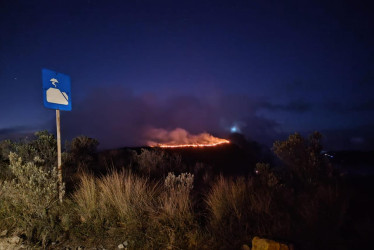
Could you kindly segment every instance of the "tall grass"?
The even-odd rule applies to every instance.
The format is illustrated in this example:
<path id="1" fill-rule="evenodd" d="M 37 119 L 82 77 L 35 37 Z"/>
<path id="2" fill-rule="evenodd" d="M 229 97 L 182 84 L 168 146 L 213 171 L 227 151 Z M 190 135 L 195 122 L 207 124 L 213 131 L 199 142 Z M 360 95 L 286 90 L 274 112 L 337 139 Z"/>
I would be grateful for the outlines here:
<path id="1" fill-rule="evenodd" d="M 98 187 L 100 191 L 100 195 L 103 206 L 102 212 L 108 216 L 112 215 L 112 217 L 119 227 L 122 228 L 124 234 L 123 237 L 132 242 L 132 246 L 138 248 L 143 246 L 147 243 L 145 236 L 150 222 L 149 217 L 154 213 L 156 201 L 159 194 L 159 187 L 157 183 L 150 182 L 147 178 L 140 177 L 135 175 L 130 172 L 112 172 L 112 173 L 102 178 L 98 182 Z"/>
<path id="2" fill-rule="evenodd" d="M 82 173 L 80 177 L 80 184 L 79 188 L 73 195 L 73 199 L 76 203 L 77 207 L 77 213 L 80 217 L 81 221 L 84 222 L 96 219 L 98 219 L 101 213 L 100 211 L 102 207 L 99 198 L 99 191 L 97 187 L 97 182 L 94 176 L 90 175 L 86 173 Z"/>
<path id="3" fill-rule="evenodd" d="M 177 176 L 172 173 L 168 173 L 168 175 L 165 179 L 159 199 L 158 207 L 159 207 L 157 214 L 152 216 L 153 228 L 159 231 L 158 241 L 156 247 L 164 249 L 195 249 L 201 239 L 201 233 L 199 230 L 195 215 L 192 208 L 192 202 L 190 197 L 190 193 L 193 187 L 194 176 L 188 173 L 183 173 Z"/>
<path id="4" fill-rule="evenodd" d="M 76 210 L 83 223 L 82 226 L 85 232 L 102 233 L 110 233 L 110 228 L 116 228 L 122 232 L 122 237 L 130 242 L 132 248 L 156 248 L 160 249 L 169 248 L 183 248 L 196 246 L 197 236 L 197 227 L 192 209 L 190 197 L 190 192 L 193 187 L 193 175 L 189 174 L 182 174 L 178 176 L 171 174 L 165 179 L 164 185 L 150 181 L 146 178 L 137 176 L 129 172 L 113 172 L 96 180 L 93 176 L 82 174 L 81 179 L 81 183 L 78 189 L 74 194 L 74 200 L 76 204 Z M 104 232 L 95 230 L 98 227 L 104 228 Z"/>
<path id="5" fill-rule="evenodd" d="M 224 247 L 231 248 L 238 248 L 244 242 L 249 242 L 251 238 L 256 235 L 276 235 L 282 231 L 287 230 L 287 223 L 281 224 L 284 220 L 279 220 L 279 215 L 277 211 L 278 205 L 275 198 L 276 194 L 275 187 L 268 187 L 263 185 L 258 178 L 247 178 L 241 177 L 236 179 L 220 177 L 214 183 L 206 197 L 206 203 L 209 213 L 209 230 L 216 242 L 220 242 Z"/>
<path id="6" fill-rule="evenodd" d="M 211 188 L 211 189 L 206 198 L 207 207 L 210 213 L 209 216 L 209 230 L 215 238 L 215 242 L 221 242 L 226 247 L 230 247 L 234 248 L 238 246 L 239 242 L 235 240 L 239 238 L 240 242 L 250 241 L 249 228 L 256 225 L 251 225 L 248 219 L 251 213 L 251 206 L 250 199 L 251 191 L 244 178 L 240 178 L 235 181 L 231 179 L 227 179 L 222 176 L 220 176 Z"/>
<path id="7" fill-rule="evenodd" d="M 124 239 L 131 240 L 138 245 L 143 243 L 139 236 L 144 234 L 149 222 L 148 217 L 150 213 L 153 209 L 158 190 L 157 184 L 149 182 L 147 179 L 136 176 L 130 172 L 113 172 L 100 178 L 96 178 L 86 174 L 82 174 L 80 186 L 74 194 L 74 200 L 76 203 L 76 210 L 83 223 L 82 228 L 89 232 L 106 233 L 112 228 L 115 228 L 122 232 Z M 97 226 L 101 228 L 101 232 L 96 230 Z"/>
<path id="8" fill-rule="evenodd" d="M 157 184 L 151 183 L 148 179 L 139 177 L 129 172 L 112 172 L 112 173 L 102 178 L 98 181 L 98 186 L 100 191 L 101 199 L 106 209 L 113 209 L 118 214 L 120 221 L 126 221 L 131 218 L 139 216 L 139 211 L 146 210 L 154 205 L 155 198 L 158 194 Z"/>
<path id="9" fill-rule="evenodd" d="M 196 181 L 193 174 L 185 173 L 178 175 L 166 172 L 174 168 L 179 174 L 185 168 L 178 157 L 171 157 L 157 151 L 143 151 L 134 162 L 140 175 L 127 171 L 117 172 L 113 171 L 99 178 L 83 172 L 80 175 L 78 188 L 74 185 L 62 204 L 58 202 L 57 170 L 37 154 L 44 146 L 43 140 L 52 141 L 52 137 L 40 137 L 43 139 L 27 154 L 30 145 L 23 146 L 16 144 L 19 154 L 11 153 L 7 159 L 0 159 L 0 172 L 4 167 L 9 174 L 0 176 L 0 231 L 6 229 L 11 233 L 16 232 L 23 235 L 28 240 L 46 247 L 53 241 L 71 240 L 85 245 L 91 241 L 91 246 L 97 246 L 98 242 L 110 249 L 116 248 L 119 243 L 127 241 L 129 249 L 237 249 L 244 243 L 250 243 L 252 236 L 263 236 L 275 239 L 291 240 L 307 249 L 320 249 L 321 242 L 332 249 L 338 244 L 344 245 L 341 236 L 341 229 L 350 226 L 346 221 L 348 204 L 345 190 L 340 185 L 338 179 L 331 178 L 325 173 L 319 178 L 306 185 L 300 185 L 309 173 L 291 174 L 289 169 L 277 170 L 272 169 L 269 164 L 257 163 L 255 171 L 256 175 L 250 177 L 229 178 L 204 175 L 205 167 L 201 167 L 200 178 Z M 304 161 L 314 163 L 305 166 L 314 168 L 320 158 L 313 154 L 311 158 Z M 283 153 L 287 153 L 288 144 L 280 144 Z M 42 154 L 48 160 L 54 154 Z M 192 190 L 196 198 L 191 198 Z M 310 155 L 303 153 L 302 157 Z M 200 187 L 194 191 L 194 186 Z"/>

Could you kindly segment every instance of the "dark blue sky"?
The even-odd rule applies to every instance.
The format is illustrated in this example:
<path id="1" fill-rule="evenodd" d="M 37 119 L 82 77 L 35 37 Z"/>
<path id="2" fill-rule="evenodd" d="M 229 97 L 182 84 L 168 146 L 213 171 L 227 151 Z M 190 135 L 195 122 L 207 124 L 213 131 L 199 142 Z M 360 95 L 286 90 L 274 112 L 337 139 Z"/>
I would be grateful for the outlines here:
<path id="1" fill-rule="evenodd" d="M 103 147 L 129 146 L 143 144 L 145 131 L 150 128 L 172 129 L 182 127 L 193 133 L 208 132 L 225 137 L 233 125 L 237 125 L 246 136 L 264 143 L 269 143 L 296 131 L 304 133 L 319 129 L 325 136 L 325 143 L 328 149 L 374 149 L 374 125 L 374 23 L 370 1 L 135 1 L 121 1 L 77 0 L 73 1 L 1 0 L 0 8 L 0 139 L 42 129 L 54 130 L 55 111 L 43 108 L 41 69 L 47 68 L 70 75 L 72 82 L 73 111 L 61 113 L 63 139 L 83 134 L 97 138 Z"/>

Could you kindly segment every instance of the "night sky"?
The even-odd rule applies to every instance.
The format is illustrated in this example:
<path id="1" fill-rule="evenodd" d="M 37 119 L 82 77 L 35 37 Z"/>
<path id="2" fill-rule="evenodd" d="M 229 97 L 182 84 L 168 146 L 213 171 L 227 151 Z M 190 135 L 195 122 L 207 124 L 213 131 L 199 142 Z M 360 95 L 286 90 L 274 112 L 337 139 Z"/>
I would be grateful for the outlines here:
<path id="1" fill-rule="evenodd" d="M 171 130 L 180 127 L 192 133 L 206 132 L 227 138 L 233 125 L 248 138 L 269 145 L 276 139 L 285 139 L 289 133 L 299 132 L 304 135 L 316 130 L 323 132 L 325 148 L 333 150 L 347 149 L 374 150 L 374 16 L 369 1 L 193 1 L 124 1 L 76 0 L 72 1 L 0 0 L 0 140 L 44 129 L 55 132 L 55 111 L 43 107 L 41 69 L 46 68 L 69 75 L 72 82 L 72 111 L 61 113 L 62 136 L 64 140 L 83 134 L 98 139 L 102 148 L 142 145 L 147 139 L 145 135 L 152 128 Z"/>

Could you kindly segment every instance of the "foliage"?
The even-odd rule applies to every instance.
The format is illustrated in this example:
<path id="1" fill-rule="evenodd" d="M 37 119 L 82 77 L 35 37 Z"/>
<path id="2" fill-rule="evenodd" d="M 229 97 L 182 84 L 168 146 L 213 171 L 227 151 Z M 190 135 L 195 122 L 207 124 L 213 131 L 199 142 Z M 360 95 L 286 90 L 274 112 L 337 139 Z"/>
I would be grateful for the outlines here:
<path id="1" fill-rule="evenodd" d="M 10 153 L 9 157 L 10 163 L 10 169 L 14 177 L 11 181 L 4 181 L 0 186 L 0 195 L 1 205 L 0 216 L 6 220 L 5 224 L 9 226 L 16 224 L 18 230 L 21 230 L 29 240 L 41 241 L 44 245 L 52 237 L 51 233 L 55 228 L 57 206 L 59 206 L 58 197 L 58 176 L 56 168 L 46 171 L 40 166 L 45 163 L 41 158 L 36 157 L 31 161 L 25 162 L 15 153 Z"/>
<path id="2" fill-rule="evenodd" d="M 3 140 L 5 141 L 0 141 L 0 181 L 3 180 L 10 180 L 12 176 L 11 172 L 9 168 L 9 156 L 11 144 L 11 141 L 9 140 Z"/>
<path id="3" fill-rule="evenodd" d="M 234 179 L 220 176 L 212 186 L 206 198 L 206 202 L 209 212 L 209 230 L 213 235 L 215 242 L 219 242 L 223 248 L 239 248 L 243 242 L 249 242 L 251 238 L 256 235 L 278 235 L 283 231 L 288 231 L 288 224 L 283 222 L 288 219 L 285 214 L 281 214 L 281 211 L 276 211 L 279 205 L 276 197 L 280 194 L 274 190 L 276 184 L 272 179 L 268 179 L 268 181 L 258 180 L 258 178 L 250 178 L 246 179 L 242 177 Z"/>
<path id="4" fill-rule="evenodd" d="M 98 179 L 90 175 L 84 174 L 81 177 L 81 183 L 78 190 L 74 194 L 74 200 L 76 203 L 76 212 L 82 222 L 80 226 L 80 231 L 86 232 L 100 237 L 111 228 L 118 227 L 125 236 L 123 236 L 138 246 L 141 245 L 144 240 L 142 236 L 144 229 L 149 222 L 149 214 L 154 208 L 155 197 L 157 197 L 157 185 L 150 183 L 147 179 L 135 176 L 130 172 L 113 172 L 108 175 Z"/>
<path id="5" fill-rule="evenodd" d="M 86 136 L 78 136 L 71 141 L 66 143 L 66 152 L 62 153 L 63 171 L 63 175 L 64 181 L 67 185 L 66 193 L 72 193 L 80 179 L 79 173 L 86 171 L 94 172 L 95 170 L 97 147 L 99 143 L 96 139 L 90 138 Z"/>
<path id="6" fill-rule="evenodd" d="M 164 186 L 160 186 L 143 177 L 139 177 L 129 172 L 113 172 L 99 179 L 87 174 L 81 175 L 81 183 L 78 190 L 74 194 L 73 199 L 76 204 L 76 213 L 82 222 L 77 233 L 94 235 L 99 238 L 106 234 L 108 238 L 113 236 L 110 228 L 116 228 L 121 231 L 124 238 L 128 240 L 132 248 L 153 248 L 182 247 L 196 245 L 191 239 L 197 229 L 191 207 L 191 202 L 189 196 L 193 181 L 193 175 L 185 173 L 179 176 L 169 174 Z"/>
<path id="7" fill-rule="evenodd" d="M 159 200 L 159 207 L 158 212 L 153 219 L 153 229 L 159 231 L 159 237 L 158 241 L 153 241 L 154 246 L 158 246 L 164 249 L 177 249 L 196 248 L 199 236 L 198 227 L 192 207 L 192 202 L 190 197 L 190 193 L 193 188 L 194 175 L 187 173 L 183 173 L 177 176 L 173 173 L 169 173 L 165 179 L 163 188 Z"/>
<path id="8" fill-rule="evenodd" d="M 283 172 L 284 179 L 283 181 L 286 186 L 284 193 L 290 209 L 290 216 L 293 222 L 292 229 L 292 237 L 302 241 L 303 244 L 311 248 L 316 248 L 320 241 L 328 241 L 338 243 L 339 235 L 339 228 L 343 223 L 343 219 L 347 211 L 347 203 L 348 199 L 341 186 L 341 181 L 338 176 L 334 174 L 332 167 L 328 160 L 321 152 L 322 148 L 321 141 L 322 136 L 319 132 L 315 132 L 306 139 L 296 133 L 289 136 L 288 140 L 275 142 L 273 146 L 273 150 L 286 167 Z"/>
<path id="9" fill-rule="evenodd" d="M 278 188 L 280 183 L 280 179 L 275 172 L 271 169 L 269 164 L 263 163 L 257 163 L 255 168 L 255 172 L 257 176 L 258 175 L 257 181 L 260 182 L 261 186 L 266 187 L 266 186 L 270 188 Z"/>
<path id="10" fill-rule="evenodd" d="M 140 154 L 134 155 L 133 159 L 134 163 L 138 168 L 139 171 L 151 177 L 164 177 L 164 173 L 167 173 L 171 171 L 182 171 L 184 168 L 182 162 L 181 156 L 177 154 L 169 154 L 162 150 L 158 149 L 153 150 L 141 149 Z"/>
<path id="11" fill-rule="evenodd" d="M 5 141 L 0 141 L 0 160 L 4 160 L 3 161 L 10 159 L 9 158 L 8 159 L 10 151 L 11 145 L 11 141 L 9 140 L 3 140 Z"/>
<path id="12" fill-rule="evenodd" d="M 76 164 L 77 164 L 82 167 L 89 165 L 94 159 L 94 155 L 96 154 L 99 143 L 96 139 L 87 137 L 88 136 L 79 136 L 75 138 L 74 138 L 71 143 L 67 143 L 67 148 L 70 155 L 70 158 L 74 160 Z"/>
<path id="13" fill-rule="evenodd" d="M 46 168 L 47 170 L 54 166 L 57 166 L 57 143 L 55 137 L 47 131 L 40 131 L 35 133 L 34 137 L 30 138 L 26 138 L 25 140 L 17 142 L 12 142 L 10 151 L 17 153 L 18 156 L 22 158 L 24 162 L 31 162 L 36 156 L 43 160 L 42 166 Z"/>
<path id="14" fill-rule="evenodd" d="M 288 140 L 282 141 L 276 141 L 273 145 L 273 149 L 275 153 L 288 169 L 291 175 L 290 177 L 299 185 L 315 185 L 322 180 L 324 180 L 332 175 L 332 168 L 328 161 L 321 153 L 322 148 L 321 141 L 322 135 L 317 131 L 310 135 L 308 140 L 304 139 L 300 134 L 296 133 L 289 136 Z"/>
<path id="15" fill-rule="evenodd" d="M 40 131 L 35 133 L 33 137 L 24 139 L 19 141 L 15 141 L 5 140 L 0 142 L 0 179 L 10 178 L 9 160 L 9 156 L 10 152 L 14 152 L 25 162 L 32 162 L 35 158 L 39 158 L 44 160 L 37 165 L 44 168 L 47 171 L 57 165 L 56 161 L 57 157 L 57 143 L 53 135 L 46 131 Z"/>
<path id="16" fill-rule="evenodd" d="M 194 170 L 195 175 L 183 172 L 185 167 L 180 156 L 175 154 L 169 154 L 162 150 L 141 150 L 140 154 L 127 154 L 137 173 L 123 170 L 118 172 L 113 171 L 99 177 L 86 173 L 95 164 L 97 141 L 87 137 L 75 138 L 65 154 L 65 169 L 74 169 L 74 174 L 79 177 L 77 188 L 71 188 L 71 200 L 67 197 L 62 205 L 58 202 L 57 173 L 55 166 L 55 138 L 46 132 L 39 132 L 35 138 L 18 142 L 4 141 L 0 143 L 1 166 L 9 173 L 0 176 L 0 229 L 7 229 L 25 235 L 28 240 L 41 243 L 44 247 L 48 247 L 48 243 L 66 235 L 69 240 L 110 242 L 127 241 L 130 249 L 195 249 L 208 248 L 233 249 L 238 248 L 244 243 L 249 243 L 254 235 L 292 241 L 307 249 L 318 249 L 323 241 L 326 246 L 334 248 L 326 243 L 341 244 L 340 234 L 342 226 L 346 225 L 347 198 L 340 184 L 340 179 L 332 174 L 331 165 L 321 153 L 320 133 L 314 133 L 307 140 L 298 134 L 291 135 L 287 140 L 274 143 L 273 150 L 282 162 L 281 166 L 273 166 L 267 163 L 257 163 L 253 174 L 246 176 L 228 177 L 207 175 L 207 165 L 197 164 Z M 76 173 L 77 166 L 81 168 L 82 172 Z M 108 243 L 109 248 L 117 247 Z M 175 170 L 176 174 L 168 170 Z"/>

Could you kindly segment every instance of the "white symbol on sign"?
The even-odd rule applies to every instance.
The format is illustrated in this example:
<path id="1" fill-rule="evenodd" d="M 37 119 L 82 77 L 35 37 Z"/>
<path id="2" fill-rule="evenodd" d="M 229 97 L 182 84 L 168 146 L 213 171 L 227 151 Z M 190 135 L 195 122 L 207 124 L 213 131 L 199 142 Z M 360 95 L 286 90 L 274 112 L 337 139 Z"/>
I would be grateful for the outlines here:
<path id="1" fill-rule="evenodd" d="M 56 83 L 59 83 L 57 79 L 53 78 L 49 79 L 54 87 L 49 88 L 46 92 L 46 96 L 47 102 L 52 103 L 60 104 L 64 105 L 68 105 L 68 95 L 64 92 L 63 92 L 59 89 L 57 87 Z"/>

